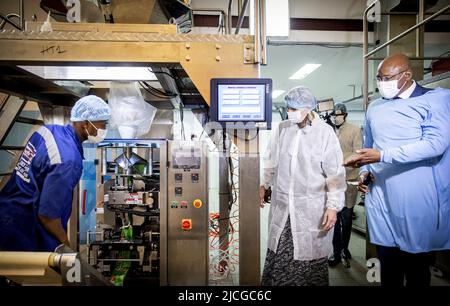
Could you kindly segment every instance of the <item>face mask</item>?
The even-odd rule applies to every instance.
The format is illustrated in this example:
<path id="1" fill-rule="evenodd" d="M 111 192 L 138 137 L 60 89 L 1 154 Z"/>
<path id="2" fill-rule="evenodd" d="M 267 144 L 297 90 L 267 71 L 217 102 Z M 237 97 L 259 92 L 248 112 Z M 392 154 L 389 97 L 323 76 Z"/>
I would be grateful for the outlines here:
<path id="1" fill-rule="evenodd" d="M 382 81 L 378 81 L 377 79 L 377 86 L 382 97 L 386 99 L 391 99 L 397 96 L 398 94 L 402 89 L 406 83 L 406 81 L 401 88 L 398 88 L 398 81 L 400 80 Z M 404 76 L 402 74 L 402 76 L 400 79 Z"/>
<path id="2" fill-rule="evenodd" d="M 292 121 L 294 123 L 300 123 L 305 119 L 309 112 L 307 111 L 294 111 L 292 112 L 288 112 L 288 119 Z"/>
<path id="3" fill-rule="evenodd" d="M 343 115 L 339 115 L 334 117 L 334 121 L 333 123 L 337 126 L 338 126 L 342 125 L 345 121 L 344 117 Z"/>
<path id="4" fill-rule="evenodd" d="M 86 128 L 86 132 L 88 133 L 88 142 L 93 143 L 97 143 L 101 142 L 105 139 L 107 132 L 107 130 L 105 129 L 100 129 L 96 127 L 95 126 L 92 122 L 89 121 L 90 124 L 97 130 L 97 134 L 96 136 L 90 135 Z"/>

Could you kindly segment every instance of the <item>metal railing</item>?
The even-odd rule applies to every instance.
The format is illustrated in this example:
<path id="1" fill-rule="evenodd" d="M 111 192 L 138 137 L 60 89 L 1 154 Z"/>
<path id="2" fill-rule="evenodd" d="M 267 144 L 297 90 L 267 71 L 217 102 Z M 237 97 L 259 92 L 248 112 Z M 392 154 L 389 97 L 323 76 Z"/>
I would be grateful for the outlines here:
<path id="1" fill-rule="evenodd" d="M 25 30 L 24 9 L 24 0 L 19 0 L 19 14 L 13 13 L 5 14 L 7 15 L 0 14 L 0 19 L 2 19 L 1 23 L 0 24 L 0 31 L 7 24 L 9 24 L 15 28 L 21 31 Z M 19 24 L 17 24 L 9 19 L 13 17 L 19 18 Z"/>
<path id="2" fill-rule="evenodd" d="M 363 19 L 363 102 L 364 110 L 367 110 L 368 104 L 368 82 L 369 78 L 368 73 L 368 61 L 371 60 L 380 59 L 371 56 L 390 45 L 396 41 L 400 39 L 422 26 L 429 21 L 441 15 L 450 9 L 450 5 L 448 5 L 443 8 L 425 19 L 422 20 L 415 25 L 406 30 L 373 50 L 369 52 L 368 49 L 368 25 L 367 14 L 375 5 L 379 0 L 376 0 L 366 8 L 364 12 Z M 424 15 L 423 6 L 423 0 L 421 0 L 420 10 L 419 15 L 423 16 L 418 19 L 422 19 Z M 411 59 L 432 59 L 419 56 Z"/>

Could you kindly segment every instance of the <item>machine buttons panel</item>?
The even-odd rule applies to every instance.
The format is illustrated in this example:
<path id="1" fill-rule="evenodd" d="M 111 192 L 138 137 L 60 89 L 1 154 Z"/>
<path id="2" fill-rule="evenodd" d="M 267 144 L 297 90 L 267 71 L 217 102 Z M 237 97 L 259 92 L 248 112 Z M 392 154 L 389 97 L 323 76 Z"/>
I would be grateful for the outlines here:
<path id="1" fill-rule="evenodd" d="M 175 173 L 174 177 L 175 181 L 175 183 L 182 183 L 183 177 L 182 173 Z"/>
<path id="2" fill-rule="evenodd" d="M 196 208 L 201 208 L 203 204 L 201 200 L 199 199 L 197 199 L 193 201 L 193 206 Z"/>
<path id="3" fill-rule="evenodd" d="M 192 229 L 192 220 L 190 219 L 182 219 L 181 224 L 181 229 L 185 231 L 188 231 Z"/>
<path id="4" fill-rule="evenodd" d="M 188 202 L 186 201 L 181 201 L 180 206 L 180 208 L 184 208 L 187 209 L 188 207 Z"/>
<path id="5" fill-rule="evenodd" d="M 191 179 L 192 183 L 198 183 L 199 181 L 199 174 L 197 173 L 192 173 L 191 175 Z"/>
<path id="6" fill-rule="evenodd" d="M 175 187 L 175 196 L 182 196 L 183 192 L 183 188 L 181 187 Z"/>

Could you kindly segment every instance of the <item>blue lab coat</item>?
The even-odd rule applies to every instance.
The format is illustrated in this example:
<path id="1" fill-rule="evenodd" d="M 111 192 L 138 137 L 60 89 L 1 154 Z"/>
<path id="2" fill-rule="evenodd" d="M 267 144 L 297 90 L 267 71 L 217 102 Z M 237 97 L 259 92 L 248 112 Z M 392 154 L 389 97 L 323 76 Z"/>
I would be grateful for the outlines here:
<path id="1" fill-rule="evenodd" d="M 53 219 L 60 218 L 65 231 L 71 214 L 73 191 L 81 176 L 82 170 L 83 148 L 72 126 L 47 125 L 42 127 L 32 135 L 20 157 L 18 162 L 10 179 L 0 193 L 0 250 L 17 251 L 53 251 L 59 244 L 58 240 L 44 229 L 38 218 L 38 214 Z"/>
<path id="2" fill-rule="evenodd" d="M 364 133 L 364 147 L 378 149 L 381 153 L 381 162 L 362 167 L 361 172 L 369 171 L 375 176 L 375 182 L 369 185 L 370 191 L 366 196 L 365 205 L 371 243 L 391 247 L 398 247 L 405 252 L 416 253 L 438 250 L 450 249 L 450 155 L 449 151 L 450 137 L 450 90 L 440 88 L 429 91 L 418 85 L 409 99 L 379 99 L 371 103 L 366 114 Z"/>

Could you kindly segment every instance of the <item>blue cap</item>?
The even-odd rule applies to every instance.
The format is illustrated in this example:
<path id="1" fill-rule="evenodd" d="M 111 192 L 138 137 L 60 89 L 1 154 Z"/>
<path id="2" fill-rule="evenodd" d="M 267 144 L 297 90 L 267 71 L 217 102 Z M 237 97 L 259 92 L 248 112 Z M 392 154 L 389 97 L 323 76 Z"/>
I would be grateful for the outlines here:
<path id="1" fill-rule="evenodd" d="M 293 88 L 286 94 L 285 99 L 288 108 L 295 109 L 305 109 L 310 110 L 316 109 L 317 103 L 316 99 L 312 93 L 308 88 L 302 86 L 298 86 Z"/>
<path id="2" fill-rule="evenodd" d="M 87 120 L 92 121 L 106 121 L 110 119 L 110 108 L 106 102 L 102 99 L 97 96 L 93 95 L 90 95 L 83 97 L 76 102 L 71 111 L 71 116 L 70 121 L 74 122 Z"/>
<path id="3" fill-rule="evenodd" d="M 334 109 L 334 113 L 337 114 L 345 114 L 347 113 L 347 109 L 345 105 L 346 104 L 340 103 L 336 104 L 335 103 Z"/>

